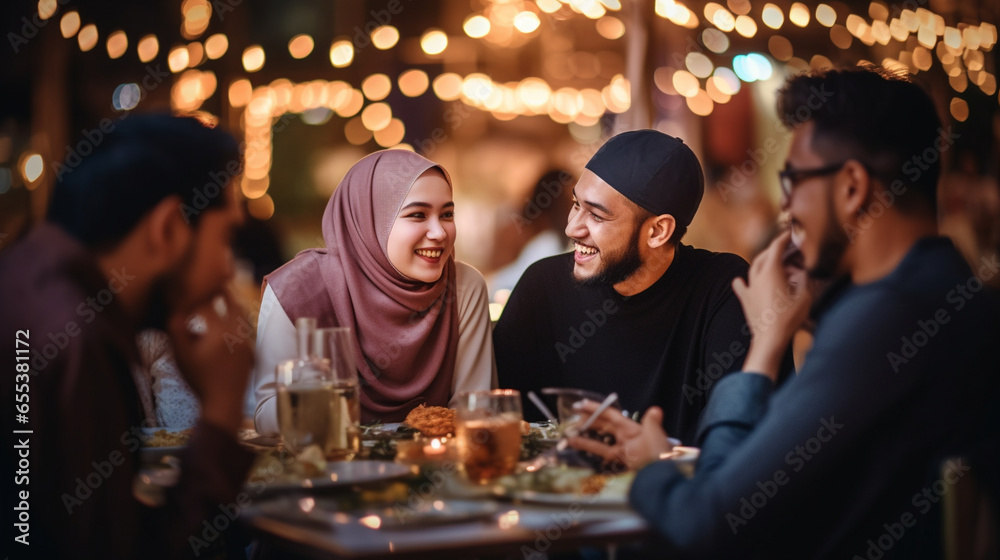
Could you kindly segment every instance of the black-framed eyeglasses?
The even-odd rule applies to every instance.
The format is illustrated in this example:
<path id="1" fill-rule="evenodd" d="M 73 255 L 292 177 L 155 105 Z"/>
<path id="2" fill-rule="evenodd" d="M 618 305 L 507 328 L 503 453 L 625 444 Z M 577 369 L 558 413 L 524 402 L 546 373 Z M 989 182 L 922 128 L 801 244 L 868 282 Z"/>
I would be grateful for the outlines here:
<path id="1" fill-rule="evenodd" d="M 846 161 L 817 168 L 809 169 L 799 169 L 789 168 L 779 171 L 779 180 L 782 193 L 785 198 L 789 198 L 796 183 L 809 178 L 829 175 L 838 172 L 846 163 Z"/>

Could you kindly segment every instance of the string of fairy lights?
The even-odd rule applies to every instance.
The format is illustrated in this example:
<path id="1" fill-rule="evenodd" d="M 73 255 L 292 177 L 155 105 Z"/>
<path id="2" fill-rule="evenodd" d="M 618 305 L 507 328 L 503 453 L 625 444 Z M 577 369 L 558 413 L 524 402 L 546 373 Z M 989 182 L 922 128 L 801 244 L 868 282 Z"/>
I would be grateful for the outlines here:
<path id="1" fill-rule="evenodd" d="M 606 113 L 621 113 L 630 109 L 630 82 L 621 74 L 614 74 L 601 88 L 554 87 L 575 76 L 526 77 L 517 82 L 497 82 L 484 73 L 443 72 L 433 77 L 415 67 L 392 77 L 383 73 L 371 74 L 356 85 L 344 80 L 315 80 L 301 84 L 282 78 L 254 87 L 251 76 L 266 66 L 267 54 L 261 45 L 249 45 L 238 53 L 231 51 L 228 37 L 221 32 L 204 37 L 212 21 L 213 7 L 208 0 L 182 0 L 180 38 L 167 52 L 167 64 L 174 77 L 170 95 L 172 110 L 183 114 L 196 111 L 220 89 L 215 72 L 201 67 L 208 61 L 238 55 L 246 75 L 232 78 L 224 90 L 230 107 L 242 110 L 241 125 L 246 138 L 246 168 L 241 187 L 256 217 L 269 218 L 275 209 L 268 193 L 272 150 L 271 125 L 285 113 L 299 114 L 307 124 L 324 124 L 334 115 L 342 118 L 345 140 L 359 146 L 374 140 L 380 147 L 408 149 L 405 125 L 386 100 L 395 86 L 404 97 L 419 97 L 430 92 L 444 102 L 459 101 L 502 120 L 543 115 L 560 124 L 595 127 Z M 700 44 L 678 60 L 655 70 L 652 83 L 664 94 L 683 97 L 690 112 L 704 117 L 739 93 L 742 84 L 770 78 L 777 63 L 795 71 L 834 66 L 827 56 L 797 54 L 786 35 L 798 29 L 827 30 L 831 45 L 846 51 L 856 42 L 893 55 L 876 62 L 894 71 L 914 74 L 931 69 L 935 55 L 955 93 L 949 104 L 952 117 L 961 122 L 969 117 L 969 106 L 960 95 L 973 85 L 990 97 L 998 93 L 993 63 L 984 56 L 997 42 L 997 27 L 991 23 L 946 25 L 944 17 L 922 7 L 899 9 L 874 0 L 865 18 L 836 2 L 809 7 L 797 1 L 786 9 L 770 2 L 756 8 L 747 0 L 707 3 L 699 14 L 677 0 L 655 0 L 655 14 L 677 26 L 696 31 Z M 495 0 L 463 19 L 462 34 L 493 47 L 518 48 L 542 32 L 544 18 L 558 22 L 580 16 L 593 21 L 597 34 L 612 43 L 625 36 L 626 26 L 616 13 L 623 9 L 619 0 Z M 82 52 L 94 51 L 101 39 L 96 23 L 84 23 L 78 10 L 63 12 L 59 25 L 63 37 L 76 40 Z M 459 37 L 432 27 L 422 32 L 417 42 L 427 62 L 441 60 Z M 334 38 L 326 52 L 334 69 L 351 67 L 358 53 L 352 37 Z M 372 29 L 367 38 L 378 51 L 400 48 L 401 37 L 397 27 L 387 24 Z M 139 103 L 143 92 L 137 84 L 121 84 L 111 99 L 116 110 L 129 111 Z M 134 50 L 140 62 L 149 63 L 158 57 L 164 39 L 150 33 L 136 39 Z M 756 52 L 728 55 L 732 41 L 768 33 L 768 55 Z M 130 41 L 124 29 L 108 32 L 104 43 L 109 60 L 122 59 L 129 51 Z M 318 55 L 314 38 L 305 33 L 291 37 L 286 48 L 295 60 Z M 22 173 L 29 188 L 38 181 L 45 169 L 39 154 L 27 154 L 21 158 Z M 38 15 L 43 21 L 57 16 L 58 0 L 39 0 Z"/>

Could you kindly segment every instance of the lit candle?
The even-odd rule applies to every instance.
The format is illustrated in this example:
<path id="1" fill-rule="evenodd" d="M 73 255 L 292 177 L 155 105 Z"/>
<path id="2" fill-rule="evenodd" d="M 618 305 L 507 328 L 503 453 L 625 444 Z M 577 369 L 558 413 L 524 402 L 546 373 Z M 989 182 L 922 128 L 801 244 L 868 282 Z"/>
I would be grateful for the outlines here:
<path id="1" fill-rule="evenodd" d="M 424 446 L 423 451 L 426 458 L 430 459 L 441 458 L 447 451 L 446 447 L 439 438 L 433 438 L 428 445 Z"/>

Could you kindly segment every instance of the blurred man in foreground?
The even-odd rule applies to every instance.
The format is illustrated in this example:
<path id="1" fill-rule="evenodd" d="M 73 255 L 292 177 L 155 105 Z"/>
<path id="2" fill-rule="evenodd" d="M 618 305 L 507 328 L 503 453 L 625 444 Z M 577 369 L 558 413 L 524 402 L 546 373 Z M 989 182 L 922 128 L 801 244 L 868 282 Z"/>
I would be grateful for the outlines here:
<path id="1" fill-rule="evenodd" d="M 11 545 L 15 557 L 76 558 L 172 558 L 193 556 L 206 544 L 205 521 L 223 512 L 235 499 L 252 457 L 236 443 L 245 385 L 253 360 L 249 343 L 226 346 L 223 335 L 236 332 L 238 313 L 234 306 L 217 304 L 233 271 L 230 236 L 243 219 L 231 181 L 240 170 L 241 157 L 234 138 L 219 130 L 207 128 L 195 119 L 164 116 L 130 116 L 100 141 L 92 154 L 75 168 L 63 168 L 53 194 L 47 221 L 0 255 L 0 337 L 4 338 L 0 358 L 12 375 L 0 390 L 5 403 L 28 403 L 22 415 L 8 414 L 3 423 L 8 434 L 17 429 L 12 445 L 31 463 L 24 476 L 14 479 L 14 496 L 29 507 L 30 519 L 23 538 Z M 135 332 L 142 327 L 160 327 L 169 333 L 179 366 L 201 402 L 202 414 L 182 455 L 182 474 L 176 486 L 168 490 L 163 507 L 145 507 L 133 495 L 133 479 L 138 470 L 142 410 L 129 368 L 136 360 Z"/>
<path id="2" fill-rule="evenodd" d="M 695 477 L 686 480 L 671 462 L 656 460 L 671 449 L 660 426 L 660 411 L 652 408 L 640 424 L 605 413 L 599 427 L 617 436 L 614 446 L 577 438 L 572 444 L 639 468 L 629 500 L 677 550 L 699 557 L 894 558 L 941 558 L 941 497 L 962 480 L 997 434 L 988 409 L 996 406 L 999 379 L 993 348 L 1000 337 L 1000 316 L 981 284 L 987 268 L 971 270 L 947 238 L 936 237 L 935 196 L 942 152 L 949 145 L 930 98 L 918 86 L 875 69 L 866 68 L 792 77 L 779 94 L 778 111 L 793 135 L 781 181 L 792 230 L 781 235 L 752 263 L 747 283 L 738 278 L 733 284 L 754 335 L 741 371 L 719 381 L 699 425 L 697 443 L 702 450 Z M 799 274 L 789 275 L 784 258 L 791 242 L 800 250 L 806 272 L 815 279 L 840 277 L 814 304 L 815 343 L 799 375 L 772 394 L 781 354 L 814 303 Z M 971 458 L 944 462 L 955 454 Z"/>

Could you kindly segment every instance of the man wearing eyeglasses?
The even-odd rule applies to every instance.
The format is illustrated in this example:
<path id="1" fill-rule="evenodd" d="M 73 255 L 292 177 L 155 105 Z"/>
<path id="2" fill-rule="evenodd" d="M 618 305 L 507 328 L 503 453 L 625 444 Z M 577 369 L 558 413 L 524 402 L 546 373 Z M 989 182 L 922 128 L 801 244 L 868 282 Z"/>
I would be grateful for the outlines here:
<path id="1" fill-rule="evenodd" d="M 755 558 L 942 558 L 941 504 L 957 484 L 970 482 L 969 467 L 996 478 L 998 372 L 994 349 L 1000 337 L 1000 310 L 949 240 L 936 235 L 936 191 L 942 153 L 947 147 L 932 100 L 916 85 L 878 69 L 862 68 L 793 77 L 779 93 L 779 115 L 806 115 L 783 119 L 793 135 L 785 169 L 780 176 L 790 227 L 753 261 L 747 281 L 732 282 L 752 330 L 752 341 L 741 371 L 719 381 L 698 427 L 697 444 L 702 449 L 694 478 L 686 479 L 671 461 L 657 460 L 673 451 L 656 421 L 636 423 L 610 413 L 602 416 L 598 427 L 617 436 L 614 445 L 576 438 L 573 445 L 640 468 L 630 493 L 631 503 L 673 547 L 696 556 Z M 773 386 L 782 352 L 812 305 L 816 340 L 798 375 L 776 391 Z M 810 90 L 818 87 L 833 92 L 827 104 L 801 112 Z M 812 279 L 838 279 L 814 302 L 804 273 Z M 803 270 L 789 270 L 786 256 L 792 248 L 800 253 Z"/>

